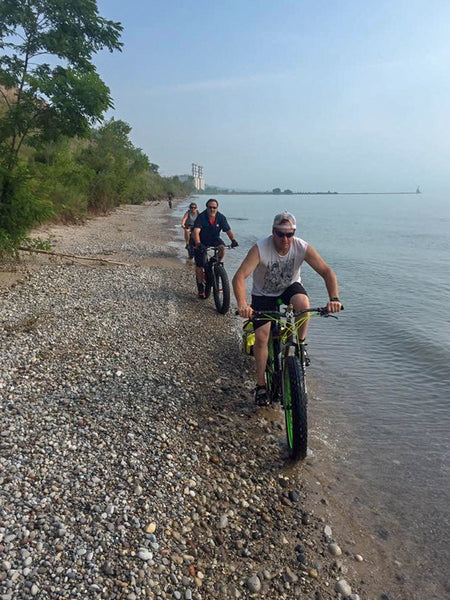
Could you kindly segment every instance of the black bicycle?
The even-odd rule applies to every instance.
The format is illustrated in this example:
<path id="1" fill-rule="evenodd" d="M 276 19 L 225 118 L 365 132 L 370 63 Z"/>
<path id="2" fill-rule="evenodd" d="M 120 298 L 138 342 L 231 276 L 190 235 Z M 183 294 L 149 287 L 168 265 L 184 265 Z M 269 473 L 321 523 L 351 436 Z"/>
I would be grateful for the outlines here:
<path id="1" fill-rule="evenodd" d="M 313 308 L 298 312 L 294 312 L 292 305 L 279 307 L 279 311 L 255 311 L 253 317 L 271 322 L 271 328 L 268 345 L 268 359 L 266 369 L 266 380 L 270 401 L 274 403 L 281 402 L 285 417 L 287 445 L 290 457 L 295 460 L 304 459 L 307 454 L 308 427 L 307 418 L 307 390 L 305 369 L 309 361 L 306 351 L 305 344 L 301 342 L 298 336 L 298 328 L 313 315 L 325 317 L 338 317 L 329 313 L 326 307 Z"/>
<path id="2" fill-rule="evenodd" d="M 190 233 L 189 238 L 188 245 L 187 243 L 186 248 L 188 255 L 189 259 L 193 259 L 194 258 L 195 250 L 195 242 L 193 238 L 192 229 L 192 227 L 184 227 L 184 228 L 189 230 Z"/>
<path id="3" fill-rule="evenodd" d="M 219 258 L 219 250 L 220 246 L 212 246 L 206 248 L 207 260 L 204 268 L 205 272 L 205 298 L 209 297 L 212 289 L 214 301 L 217 311 L 221 314 L 226 314 L 230 307 L 230 286 L 228 276 L 225 270 L 223 263 Z M 224 248 L 233 248 L 230 244 Z"/>

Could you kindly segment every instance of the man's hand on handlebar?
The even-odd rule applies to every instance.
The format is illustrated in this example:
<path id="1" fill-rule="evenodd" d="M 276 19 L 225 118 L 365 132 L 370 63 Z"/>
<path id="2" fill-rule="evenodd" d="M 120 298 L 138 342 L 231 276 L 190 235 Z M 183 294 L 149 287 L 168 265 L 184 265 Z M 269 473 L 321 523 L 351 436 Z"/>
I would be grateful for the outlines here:
<path id="1" fill-rule="evenodd" d="M 252 318 L 254 311 L 252 307 L 246 303 L 247 304 L 239 305 L 238 308 L 238 312 L 241 317 L 248 319 Z"/>
<path id="2" fill-rule="evenodd" d="M 341 302 L 338 300 L 333 300 L 335 299 L 331 300 L 327 303 L 327 309 L 329 313 L 333 313 L 342 311 L 343 310 L 343 306 Z"/>
<path id="3" fill-rule="evenodd" d="M 236 240 L 236 239 L 232 239 L 231 242 L 231 248 L 234 248 L 240 245 L 238 243 Z"/>

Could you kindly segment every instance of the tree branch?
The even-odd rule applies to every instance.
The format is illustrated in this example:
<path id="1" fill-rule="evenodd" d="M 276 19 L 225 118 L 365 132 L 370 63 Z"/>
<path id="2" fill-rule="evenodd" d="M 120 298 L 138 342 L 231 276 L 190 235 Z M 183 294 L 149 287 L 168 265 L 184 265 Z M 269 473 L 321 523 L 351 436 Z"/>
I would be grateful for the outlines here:
<path id="1" fill-rule="evenodd" d="M 9 109 L 11 108 L 11 105 L 6 94 L 4 92 L 1 86 L 0 87 L 0 93 L 5 101 Z"/>

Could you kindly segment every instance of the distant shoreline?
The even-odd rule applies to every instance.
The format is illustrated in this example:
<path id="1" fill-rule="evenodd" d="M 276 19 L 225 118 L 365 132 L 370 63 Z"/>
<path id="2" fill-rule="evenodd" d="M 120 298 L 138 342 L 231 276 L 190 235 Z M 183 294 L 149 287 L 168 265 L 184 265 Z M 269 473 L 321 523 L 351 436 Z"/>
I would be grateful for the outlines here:
<path id="1" fill-rule="evenodd" d="M 420 195 L 421 192 L 414 191 L 392 192 L 315 192 L 293 192 L 285 193 L 281 192 L 279 193 L 267 192 L 225 191 L 216 190 L 214 191 L 203 191 L 197 190 L 194 195 L 247 195 L 259 195 L 282 196 L 309 195 L 383 195 Z"/>

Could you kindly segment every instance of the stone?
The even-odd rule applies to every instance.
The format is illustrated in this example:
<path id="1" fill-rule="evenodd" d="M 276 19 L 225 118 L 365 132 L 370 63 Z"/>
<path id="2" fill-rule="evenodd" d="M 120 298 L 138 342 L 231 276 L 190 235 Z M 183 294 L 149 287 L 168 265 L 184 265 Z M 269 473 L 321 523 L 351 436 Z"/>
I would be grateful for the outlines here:
<path id="1" fill-rule="evenodd" d="M 342 551 L 338 544 L 334 543 L 330 543 L 328 546 L 328 550 L 331 555 L 336 557 L 342 555 Z"/>
<path id="2" fill-rule="evenodd" d="M 255 593 L 260 591 L 262 586 L 261 582 L 258 576 L 257 575 L 253 575 L 246 580 L 246 585 L 250 592 Z"/>
<path id="3" fill-rule="evenodd" d="M 338 581 L 337 581 L 335 585 L 335 591 L 339 593 L 345 598 L 349 596 L 352 592 L 351 587 L 347 582 L 346 580 L 342 579 Z"/>

